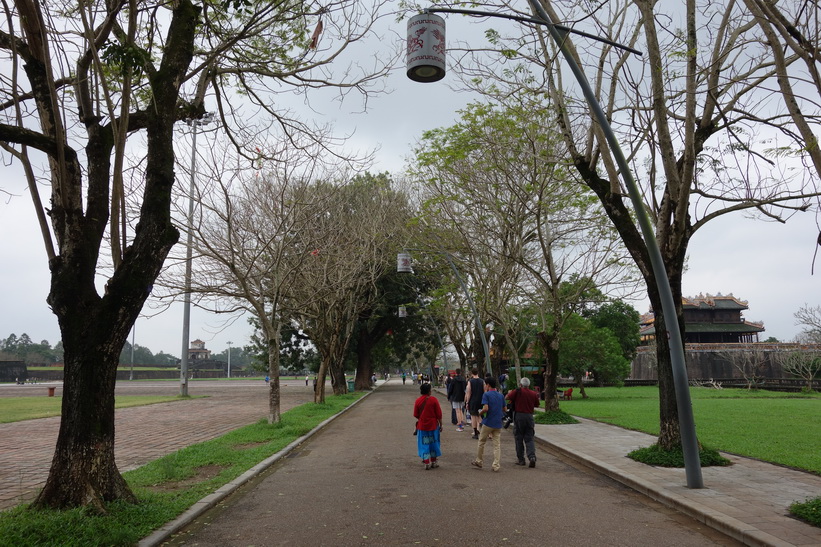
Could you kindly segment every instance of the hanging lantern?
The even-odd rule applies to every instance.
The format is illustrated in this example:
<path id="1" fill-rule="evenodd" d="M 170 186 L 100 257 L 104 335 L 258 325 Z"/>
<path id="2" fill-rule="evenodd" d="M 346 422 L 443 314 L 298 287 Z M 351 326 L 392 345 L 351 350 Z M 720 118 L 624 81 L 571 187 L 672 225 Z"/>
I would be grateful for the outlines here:
<path id="1" fill-rule="evenodd" d="M 445 77 L 445 59 L 446 55 L 445 24 L 444 19 L 434 14 L 423 13 L 410 18 L 407 25 L 407 76 L 412 80 L 419 82 L 436 82 Z"/>
<path id="2" fill-rule="evenodd" d="M 398 309 L 398 317 L 401 318 L 406 318 L 407 316 L 407 311 L 406 306 L 399 306 Z"/>
<path id="3" fill-rule="evenodd" d="M 397 256 L 397 273 L 412 273 L 412 262 L 410 254 L 405 252 L 400 252 Z"/>

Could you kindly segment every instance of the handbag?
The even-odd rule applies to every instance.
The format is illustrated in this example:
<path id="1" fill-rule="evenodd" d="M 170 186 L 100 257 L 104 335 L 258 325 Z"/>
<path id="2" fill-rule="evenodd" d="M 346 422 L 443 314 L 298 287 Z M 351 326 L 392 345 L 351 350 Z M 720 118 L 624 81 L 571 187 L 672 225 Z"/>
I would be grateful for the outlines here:
<path id="1" fill-rule="evenodd" d="M 429 395 L 423 402 L 420 408 L 420 417 L 424 409 L 424 407 L 429 397 Z M 418 433 L 418 420 L 419 422 L 418 418 L 414 427 L 413 435 L 416 436 Z"/>

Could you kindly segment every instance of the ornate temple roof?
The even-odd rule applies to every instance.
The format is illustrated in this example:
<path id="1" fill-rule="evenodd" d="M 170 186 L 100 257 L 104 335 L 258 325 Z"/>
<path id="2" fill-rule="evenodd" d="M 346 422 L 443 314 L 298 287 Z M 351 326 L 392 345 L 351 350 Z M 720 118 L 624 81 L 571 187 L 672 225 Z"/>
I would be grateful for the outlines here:
<path id="1" fill-rule="evenodd" d="M 714 296 L 709 294 L 705 295 L 701 294 L 695 297 L 683 297 L 682 302 L 684 309 L 734 309 L 741 310 L 748 309 L 748 302 L 736 298 L 731 294 L 726 296 L 719 294 Z"/>

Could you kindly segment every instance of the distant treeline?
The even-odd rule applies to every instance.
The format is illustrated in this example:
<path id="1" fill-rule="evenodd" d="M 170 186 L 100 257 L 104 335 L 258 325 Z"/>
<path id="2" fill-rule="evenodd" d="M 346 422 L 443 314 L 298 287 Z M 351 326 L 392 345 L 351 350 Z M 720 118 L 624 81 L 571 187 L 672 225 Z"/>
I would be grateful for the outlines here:
<path id="1" fill-rule="evenodd" d="M 53 347 L 46 339 L 36 343 L 25 333 L 19 336 L 12 334 L 4 339 L 0 339 L 0 360 L 7 360 L 22 361 L 29 365 L 50 365 L 63 362 L 63 346 L 60 340 Z M 179 357 L 165 353 L 161 351 L 155 354 L 148 348 L 135 343 L 132 361 L 132 345 L 127 340 L 120 356 L 120 364 L 157 365 L 165 366 L 179 363 Z M 244 367 L 249 363 L 250 359 L 244 348 L 238 347 L 231 347 L 231 361 L 232 367 Z M 227 349 L 219 353 L 212 353 L 211 360 L 228 362 L 228 353 Z"/>

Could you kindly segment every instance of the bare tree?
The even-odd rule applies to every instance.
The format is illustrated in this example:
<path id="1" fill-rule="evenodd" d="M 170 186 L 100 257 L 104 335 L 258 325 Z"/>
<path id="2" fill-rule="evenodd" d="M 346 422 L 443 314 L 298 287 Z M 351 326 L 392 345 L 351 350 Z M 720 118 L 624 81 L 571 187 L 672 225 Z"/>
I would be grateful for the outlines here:
<path id="1" fill-rule="evenodd" d="M 812 393 L 814 380 L 821 374 L 821 351 L 815 350 L 799 351 L 779 352 L 778 359 L 783 371 L 799 378 L 805 382 L 804 390 Z"/>
<path id="2" fill-rule="evenodd" d="M 790 140 L 798 140 L 805 143 L 801 153 L 812 166 L 817 174 L 821 175 L 821 151 L 818 138 L 812 127 L 817 131 L 818 120 L 813 111 L 807 109 L 808 104 L 816 103 L 821 95 L 821 49 L 819 43 L 818 23 L 821 12 L 817 2 L 777 3 L 771 0 L 744 0 L 744 4 L 751 13 L 766 39 L 766 45 L 770 48 L 779 90 L 784 102 L 785 109 L 794 124 L 794 130 L 797 134 L 789 134 Z M 793 129 L 782 125 L 778 128 L 788 133 L 792 133 Z"/>
<path id="3" fill-rule="evenodd" d="M 312 219 L 299 234 L 301 248 L 309 249 L 310 256 L 286 302 L 293 317 L 318 349 L 321 358 L 315 402 L 323 402 L 325 377 L 330 373 L 334 394 L 347 392 L 344 370 L 344 357 L 360 312 L 368 308 L 378 292 L 375 288 L 376 282 L 386 271 L 395 268 L 395 257 L 403 242 L 405 197 L 391 188 L 386 177 L 356 177 L 346 184 L 315 183 L 308 189 L 307 197 L 327 204 L 327 208 Z"/>
<path id="4" fill-rule="evenodd" d="M 783 371 L 802 379 L 806 382 L 805 389 L 809 391 L 813 390 L 813 382 L 821 373 L 821 352 L 818 348 L 821 343 L 821 306 L 810 306 L 806 304 L 794 313 L 796 324 L 803 327 L 802 331 L 794 341 L 807 347 L 796 351 L 778 353 L 778 359 Z"/>
<path id="5" fill-rule="evenodd" d="M 0 80 L 3 91 L 0 146 L 23 166 L 43 237 L 52 278 L 48 301 L 58 319 L 64 351 L 65 373 L 61 426 L 49 476 L 34 505 L 40 507 L 92 506 L 102 512 L 107 501 L 135 499 L 116 467 L 114 456 L 114 385 L 119 353 L 179 232 L 170 217 L 175 161 L 174 123 L 203 116 L 207 103 L 215 105 L 223 126 L 239 143 L 254 125 L 242 122 L 243 110 L 273 119 L 287 134 L 310 128 L 289 116 L 271 96 L 285 88 L 302 91 L 315 87 L 335 86 L 343 93 L 353 91 L 368 94 L 368 84 L 380 85 L 387 68 L 375 55 L 373 66 L 332 67 L 348 46 L 370 34 L 381 4 L 344 0 L 319 5 L 312 2 L 268 3 L 226 2 L 195 4 L 189 0 L 173 2 L 98 2 L 45 4 L 37 0 L 19 0 L 2 4 L 5 16 L 0 24 L 0 47 L 6 54 L 8 70 Z M 129 188 L 121 174 L 130 170 L 125 158 L 127 149 L 142 150 L 138 183 Z M 51 188 L 48 210 L 39 195 L 41 185 Z M 312 37 L 314 25 L 325 30 Z"/>
<path id="6" fill-rule="evenodd" d="M 209 143 L 210 156 L 206 164 L 198 169 L 205 171 L 202 184 L 195 188 L 196 195 L 191 197 L 197 205 L 192 235 L 194 250 L 190 288 L 199 306 L 221 314 L 249 313 L 256 317 L 267 345 L 269 385 L 269 423 L 280 422 L 280 386 L 279 379 L 280 335 L 284 324 L 290 322 L 290 311 L 283 306 L 289 290 L 299 282 L 301 271 L 312 258 L 300 234 L 309 229 L 315 219 L 331 207 L 332 194 L 323 201 L 309 194 L 315 180 L 342 169 L 336 157 L 328 165 L 326 145 L 316 142 L 315 135 L 310 141 L 296 145 L 295 138 L 278 143 L 272 137 L 254 149 L 265 149 L 266 155 L 277 161 L 261 159 L 251 162 L 238 155 L 232 146 L 220 141 Z M 181 266 L 185 263 L 185 249 L 180 249 L 181 256 L 171 256 L 172 263 L 181 267 L 170 267 L 162 280 L 173 290 L 183 290 Z"/>
<path id="7" fill-rule="evenodd" d="M 738 373 L 746 382 L 748 390 L 756 389 L 764 377 L 764 372 L 770 361 L 768 353 L 761 348 L 749 347 L 741 347 L 734 349 L 723 350 L 719 354 L 722 358 L 729 362 Z"/>
<path id="8" fill-rule="evenodd" d="M 803 327 L 803 336 L 809 341 L 816 343 L 821 343 L 821 306 L 816 306 L 812 307 L 806 304 L 793 314 L 796 321 L 796 325 Z"/>

